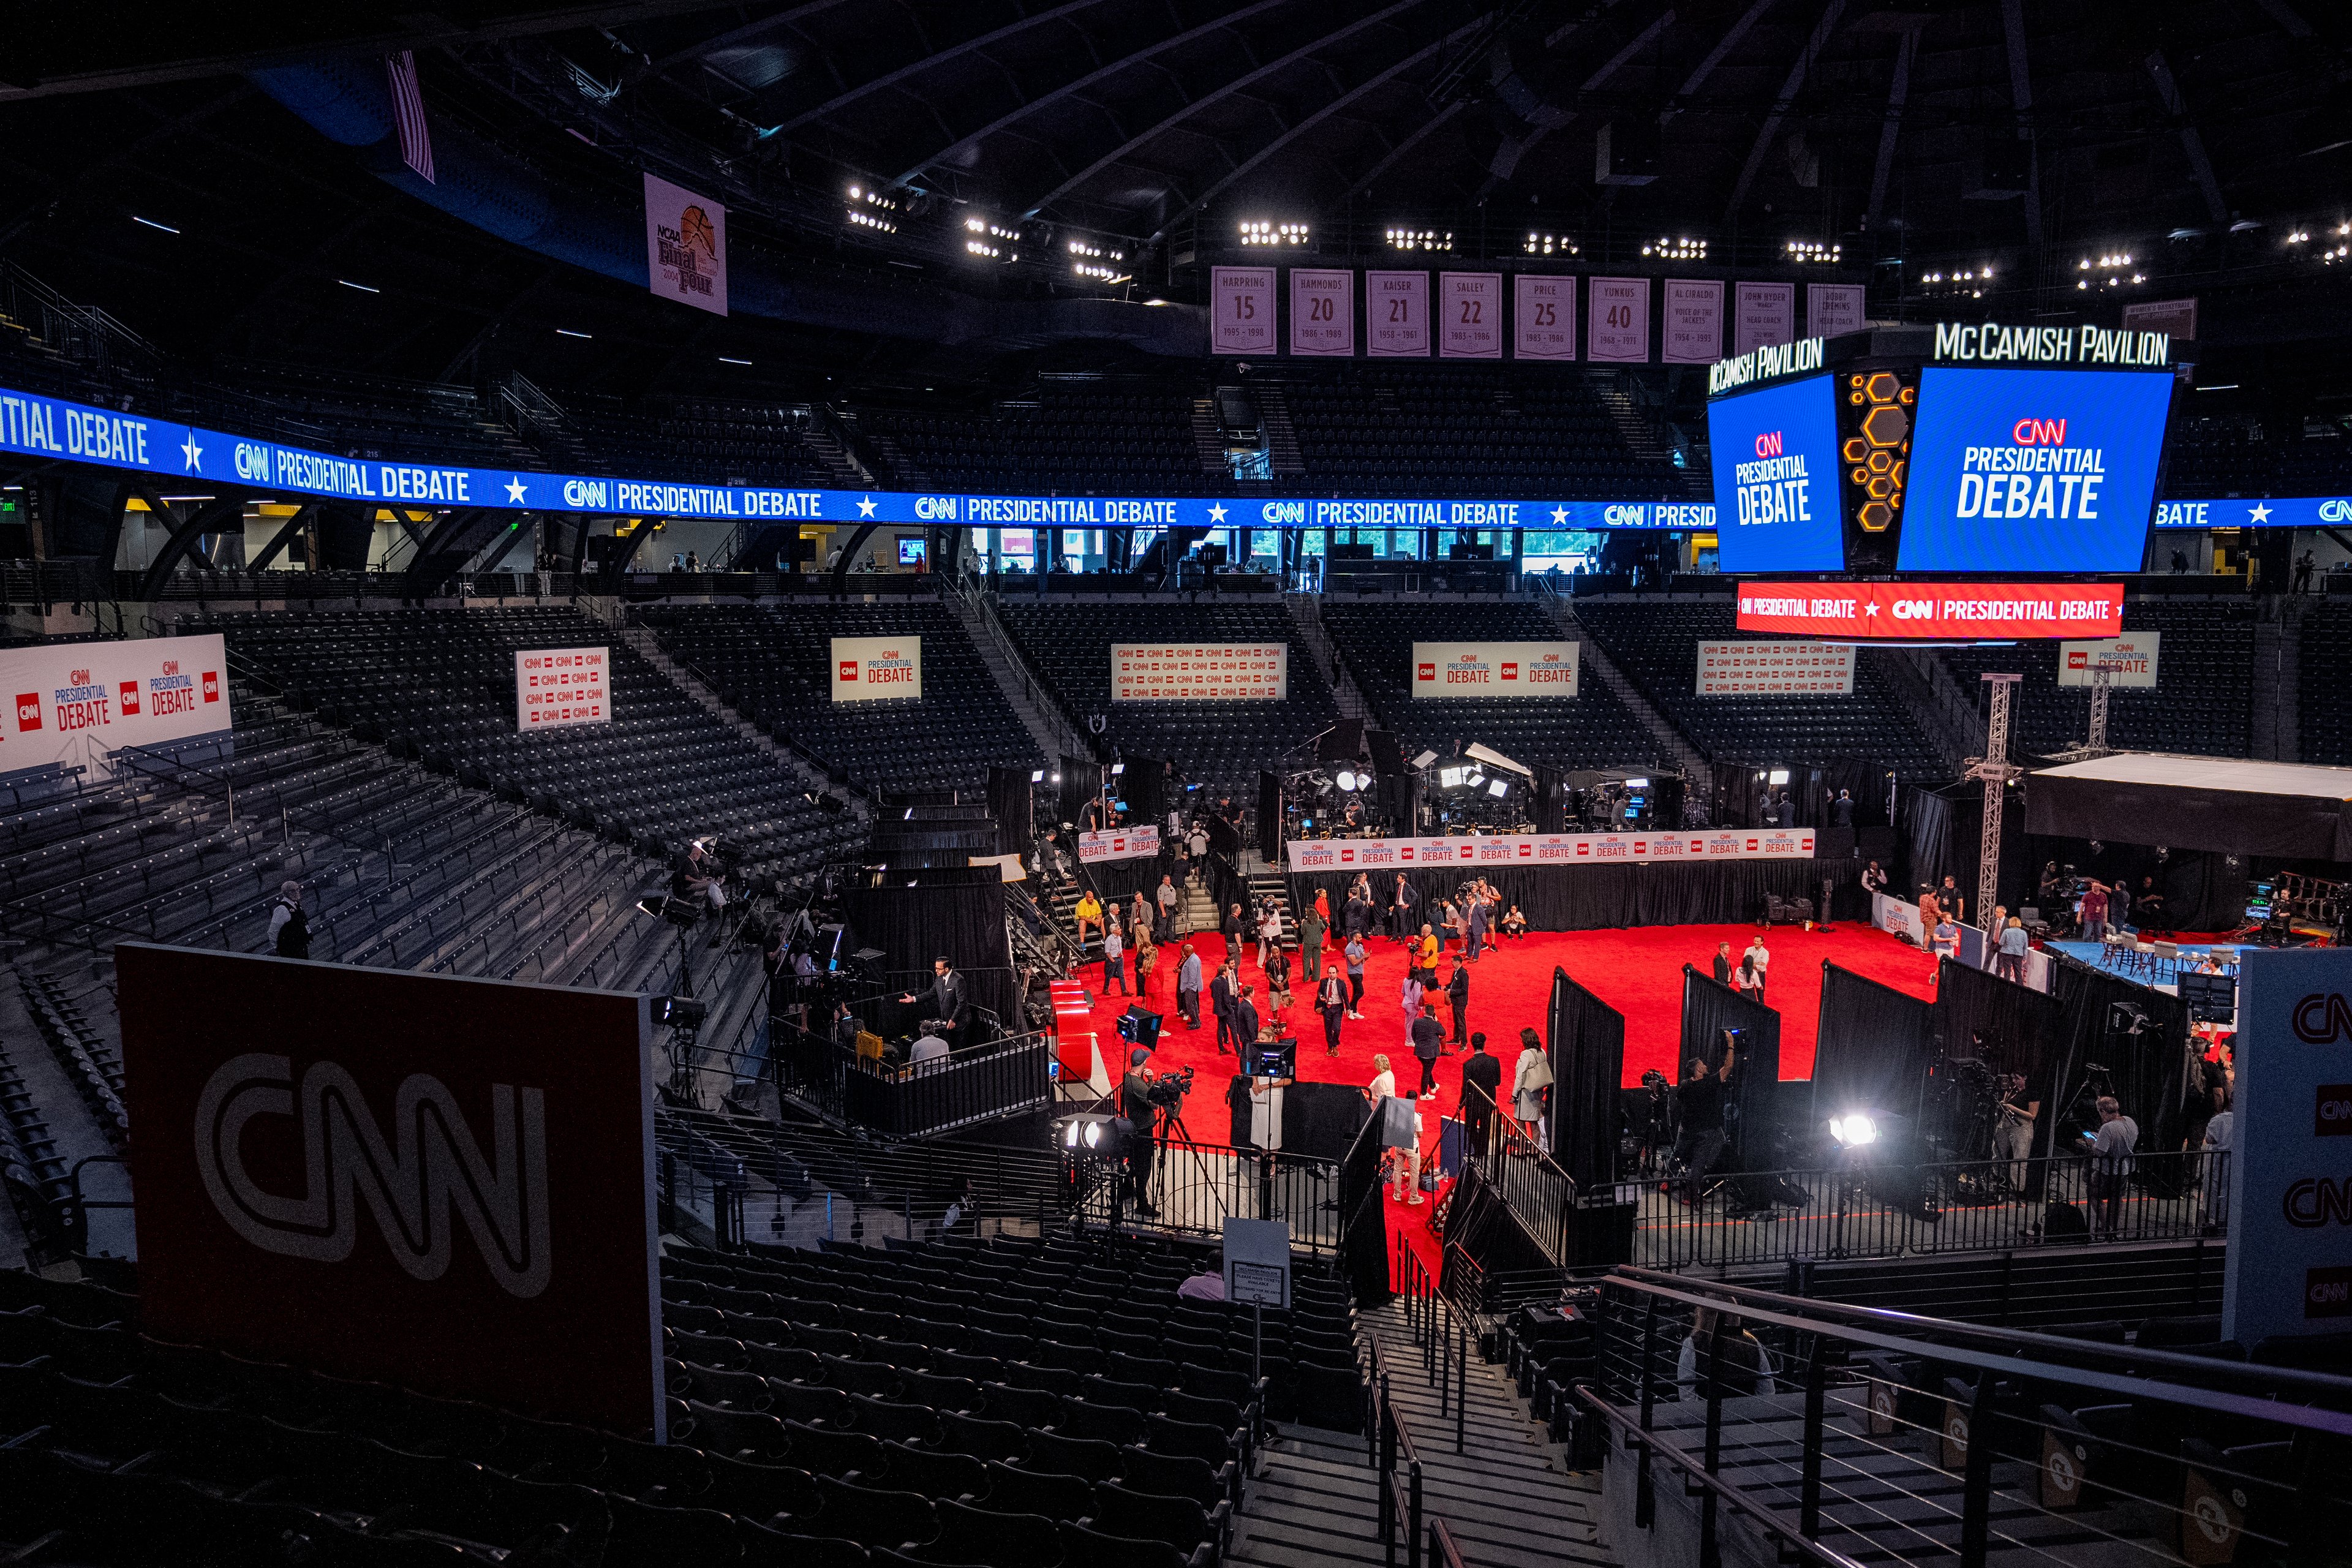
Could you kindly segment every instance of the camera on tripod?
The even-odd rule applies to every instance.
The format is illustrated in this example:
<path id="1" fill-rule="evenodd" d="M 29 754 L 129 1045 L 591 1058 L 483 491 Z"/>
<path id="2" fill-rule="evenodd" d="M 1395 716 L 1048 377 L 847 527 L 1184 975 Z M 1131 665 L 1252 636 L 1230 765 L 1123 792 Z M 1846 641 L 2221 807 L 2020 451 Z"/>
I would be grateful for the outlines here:
<path id="1" fill-rule="evenodd" d="M 1193 1087 L 1197 1073 L 1197 1067 L 1188 1066 L 1179 1073 L 1162 1076 L 1152 1083 L 1145 1098 L 1160 1110 L 1178 1111 Z"/>

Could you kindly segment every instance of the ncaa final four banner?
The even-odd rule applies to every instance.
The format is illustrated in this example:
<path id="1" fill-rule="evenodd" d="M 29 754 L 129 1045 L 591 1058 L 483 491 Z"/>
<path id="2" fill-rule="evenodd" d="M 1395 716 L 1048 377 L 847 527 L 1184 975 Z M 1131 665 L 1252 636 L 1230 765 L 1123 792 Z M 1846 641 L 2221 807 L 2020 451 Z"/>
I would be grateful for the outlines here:
<path id="1" fill-rule="evenodd" d="M 1745 642 L 1701 642 L 1696 650 L 1696 695 L 1791 694 L 1849 695 L 1853 691 L 1854 648 L 1851 644 Z"/>
<path id="2" fill-rule="evenodd" d="M 612 721 L 608 647 L 520 650 L 515 654 L 518 728 L 520 732 Z"/>
<path id="3" fill-rule="evenodd" d="M 1290 871 L 1354 871 L 1367 868 L 1394 870 L 1512 865 L 1567 867 L 1604 863 L 1747 859 L 1811 859 L 1814 856 L 1815 835 L 1812 829 L 1703 829 L 1679 833 L 1628 833 L 1295 840 L 1286 842 L 1286 863 Z"/>
<path id="4" fill-rule="evenodd" d="M 1414 643 L 1411 694 L 1417 699 L 1458 699 L 1507 695 L 1572 698 L 1579 694 L 1580 646 L 1573 642 L 1517 642 L 1478 644 Z"/>
<path id="5" fill-rule="evenodd" d="M 900 637 L 834 637 L 831 641 L 831 698 L 836 702 L 893 699 L 920 699 L 922 695 L 921 638 L 918 636 Z"/>
<path id="6" fill-rule="evenodd" d="M 0 650 L 0 688 L 14 697 L 14 721 L 0 727 L 0 773 L 56 763 L 86 766 L 94 777 L 112 776 L 111 751 L 127 746 L 152 746 L 230 730 L 232 721 L 223 637 L 214 634 L 164 638 L 39 646 Z"/>
<path id="7" fill-rule="evenodd" d="M 727 266 L 726 208 L 719 204 L 646 173 L 643 177 L 649 291 L 723 317 L 729 313 Z"/>
<path id="8" fill-rule="evenodd" d="M 1229 700 L 1281 700 L 1286 698 L 1287 644 L 1119 644 L 1110 647 L 1112 701 Z"/>

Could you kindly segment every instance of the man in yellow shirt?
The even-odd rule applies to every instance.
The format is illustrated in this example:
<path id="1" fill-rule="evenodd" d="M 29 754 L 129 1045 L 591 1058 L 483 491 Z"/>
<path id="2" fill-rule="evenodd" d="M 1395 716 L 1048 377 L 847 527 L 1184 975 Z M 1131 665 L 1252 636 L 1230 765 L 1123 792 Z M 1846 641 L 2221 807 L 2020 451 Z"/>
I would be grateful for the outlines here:
<path id="1" fill-rule="evenodd" d="M 1087 928 L 1092 925 L 1099 936 L 1102 930 L 1103 908 L 1092 889 L 1082 890 L 1074 910 L 1074 919 L 1076 926 L 1078 945 L 1082 950 L 1087 938 Z"/>
<path id="2" fill-rule="evenodd" d="M 1423 923 L 1417 946 L 1418 964 L 1426 975 L 1433 977 L 1441 945 L 1432 925 Z"/>

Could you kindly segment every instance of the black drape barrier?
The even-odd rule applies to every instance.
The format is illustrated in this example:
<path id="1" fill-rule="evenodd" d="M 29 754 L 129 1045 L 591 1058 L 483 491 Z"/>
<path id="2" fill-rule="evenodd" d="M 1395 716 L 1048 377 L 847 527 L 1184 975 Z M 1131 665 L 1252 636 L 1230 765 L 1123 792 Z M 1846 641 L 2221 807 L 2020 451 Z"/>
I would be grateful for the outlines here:
<path id="1" fill-rule="evenodd" d="M 983 816 L 966 821 L 940 821 L 929 814 L 950 808 L 914 806 L 912 818 L 886 811 L 874 826 L 871 852 L 893 870 L 913 868 L 964 868 L 974 856 L 986 857 L 999 853 L 997 826 Z"/>
<path id="2" fill-rule="evenodd" d="M 1591 1194 L 1615 1181 L 1617 1106 L 1623 1056 L 1624 1017 L 1559 968 L 1555 967 L 1548 1018 L 1548 1048 L 1555 1077 L 1551 1106 L 1553 1157 L 1583 1193 Z M 1517 1058 L 1516 1042 L 1489 1042 L 1507 1069 L 1503 1091 L 1508 1094 L 1509 1074 Z"/>
<path id="3" fill-rule="evenodd" d="M 1921 1085 L 1933 1060 L 1931 1004 L 1824 962 L 1812 1081 L 1811 1126 L 1818 1129 L 1826 1119 L 1855 1110 L 1895 1112 L 1909 1118 L 1916 1112 Z"/>
<path id="4" fill-rule="evenodd" d="M 1558 834 L 1566 832 L 1566 806 L 1569 786 L 1561 769 L 1538 763 L 1535 768 L 1536 784 L 1534 793 L 1535 818 L 1538 832 L 1543 834 Z"/>
<path id="5" fill-rule="evenodd" d="M 1299 1082 L 1292 1082 L 1284 1091 L 1281 1147 L 1286 1153 L 1320 1159 L 1340 1160 L 1347 1155 L 1370 1115 L 1370 1105 L 1360 1089 L 1351 1084 Z"/>
<path id="6" fill-rule="evenodd" d="M 1930 1007 L 1931 1047 L 1944 1058 L 1979 1058 L 1996 1075 L 2016 1074 L 2026 1079 L 2028 1099 L 2040 1100 L 2043 1110 L 2036 1130 L 2036 1153 L 2047 1152 L 2058 1079 L 2066 1052 L 2066 1028 L 2059 1003 L 2052 996 L 1947 958 L 1939 961 L 1935 1001 Z M 1939 1084 L 1924 1084 L 1917 1107 L 1889 1107 L 1909 1116 L 1921 1111 L 1931 1121 Z M 2036 1166 L 2029 1188 L 2029 1196 L 2040 1196 L 2041 1168 Z M 1989 1151 L 1971 1149 L 1951 1152 L 1972 1157 Z M 1941 1133 L 1944 1129 L 1922 1125 L 1922 1131 Z M 1936 1071 L 1945 1070 L 1939 1058 Z"/>
<path id="7" fill-rule="evenodd" d="M 1853 807 L 1852 818 L 1855 827 L 1885 826 L 1888 771 L 1874 763 L 1843 758 L 1792 770 L 1790 791 L 1801 825 L 1825 827 L 1832 824 L 1832 805 L 1841 791 L 1850 792 Z"/>
<path id="8" fill-rule="evenodd" d="M 1339 1173 L 1339 1203 L 1345 1227 L 1343 1247 L 1353 1300 L 1360 1307 L 1375 1306 L 1391 1299 L 1390 1255 L 1381 1172 L 1384 1152 L 1378 1119 L 1370 1116 L 1368 1106 L 1366 1117 L 1346 1151 Z"/>
<path id="9" fill-rule="evenodd" d="M 1112 779 L 1114 792 L 1128 808 L 1126 820 L 1131 824 L 1149 824 L 1165 830 L 1164 759 L 1122 754 L 1120 762 L 1124 771 Z"/>
<path id="10" fill-rule="evenodd" d="M 1741 1031 L 1728 1105 L 1737 1110 L 1738 1125 L 1732 1128 L 1726 1169 L 1785 1169 L 1794 1163 L 1790 1152 L 1777 1147 L 1783 1141 L 1778 1123 L 1780 1016 L 1775 1009 L 1715 981 L 1712 977 L 1685 963 L 1679 1058 L 1674 1079 L 1679 1082 L 1694 1058 L 1718 1068 L 1726 1054 L 1725 1030 Z"/>
<path id="11" fill-rule="evenodd" d="M 1094 889 L 1100 900 L 1126 902 L 1138 891 L 1143 892 L 1148 900 L 1151 899 L 1165 870 L 1161 858 L 1151 856 L 1124 860 L 1100 861 L 1084 866 L 1081 879 Z M 1158 917 L 1156 904 L 1153 910 L 1155 921 Z"/>
<path id="12" fill-rule="evenodd" d="M 1904 865 L 1889 868 L 1895 873 L 1888 890 L 1903 899 L 1916 900 L 1922 885 L 1939 885 L 1943 876 L 1951 875 L 1966 890 L 1972 904 L 1975 896 L 1972 879 L 1964 875 L 1955 846 L 1955 801 L 1934 790 L 1914 787 L 1904 797 L 1904 813 L 1907 831 L 1904 836 Z M 1974 842 L 1968 844 L 1969 869 L 1974 868 Z M 1973 809 L 1969 814 L 1970 830 L 1977 826 Z"/>
<path id="13" fill-rule="evenodd" d="M 2334 794 L 2277 795 L 2185 784 L 2091 778 L 2044 772 L 2028 779 L 2032 830 L 2046 835 L 2106 840 L 2149 841 L 2234 854 L 2352 861 L 2352 804 Z"/>
<path id="14" fill-rule="evenodd" d="M 2242 921 L 2251 873 L 2247 858 L 2210 851 L 2169 850 L 2161 857 L 2154 846 L 2105 842 L 2095 853 L 2087 840 L 2029 836 L 2025 859 L 2037 880 L 2042 867 L 2053 862 L 2095 878 L 2109 886 L 2124 885 L 2137 892 L 2143 877 L 2151 877 L 2165 897 L 2164 913 L 2157 931 L 2229 931 Z"/>
<path id="15" fill-rule="evenodd" d="M 2179 1149 L 2186 1126 L 2187 1070 L 2189 1058 L 2187 1008 L 2178 998 L 2059 955 L 2053 981 L 2064 1044 L 2053 1073 L 2056 1093 L 2043 1097 L 2044 1126 L 2037 1129 L 2041 1152 L 2060 1134 L 2059 1123 L 2092 1086 L 2091 1063 L 2102 1067 L 2122 1110 L 2141 1130 L 2137 1149 L 2146 1153 Z M 2114 1027 L 2117 1004 L 2146 1022 L 2139 1034 Z M 2141 1166 L 2150 1178 L 2177 1175 L 2177 1166 Z M 2096 1116 L 2084 1103 L 2080 1124 L 2095 1131 Z"/>
<path id="16" fill-rule="evenodd" d="M 1924 882 L 1939 885 L 1943 876 L 1951 876 L 1963 897 L 1968 923 L 1978 923 L 1977 889 L 1982 816 L 1981 785 L 1969 783 L 1937 791 L 1915 788 L 1906 796 L 1905 808 L 1909 822 L 1907 873 L 1889 889 L 1915 901 Z M 2040 862 L 2030 860 L 2032 851 L 2023 829 L 2026 814 L 2013 789 L 2006 797 L 1997 900 L 2013 911 L 2028 900 Z"/>
<path id="17" fill-rule="evenodd" d="M 1486 1181 L 1479 1164 L 1468 1163 L 1449 1194 L 1444 1234 L 1446 1270 L 1454 1268 L 1454 1246 L 1486 1275 L 1553 1269 L 1551 1262 L 1508 1206 L 1499 1192 Z M 1441 1289 L 1455 1283 L 1441 1273 Z"/>
<path id="18" fill-rule="evenodd" d="M 1283 810 L 1280 774 L 1262 770 L 1257 775 L 1256 824 L 1256 847 L 1259 854 L 1268 865 L 1279 865 L 1282 860 Z"/>
<path id="19" fill-rule="evenodd" d="M 1858 879 L 1859 862 L 1809 860 L 1743 860 L 1569 867 L 1465 866 L 1405 873 L 1425 908 L 1433 895 L 1450 895 L 1475 874 L 1494 882 L 1506 906 L 1517 903 L 1533 929 L 1546 931 L 1618 929 L 1640 925 L 1739 922 L 1759 917 L 1767 894 L 1818 899 L 1824 875 L 1840 886 Z M 1292 878 L 1295 907 L 1306 907 L 1318 888 L 1328 891 L 1333 910 L 1342 909 L 1354 868 L 1295 874 Z M 1393 886 L 1395 868 L 1370 868 L 1381 900 Z"/>
<path id="20" fill-rule="evenodd" d="M 1102 765 L 1090 759 L 1065 756 L 1060 762 L 1059 822 L 1084 828 L 1086 804 L 1099 793 L 1103 775 Z"/>
<path id="21" fill-rule="evenodd" d="M 1025 859 L 1031 848 L 1034 797 L 1030 767 L 1014 768 L 992 766 L 988 769 L 987 794 L 988 808 L 997 826 L 997 854 L 1021 854 Z"/>
<path id="22" fill-rule="evenodd" d="M 945 955 L 963 975 L 968 998 L 1018 1028 L 1020 1012 L 1006 931 L 1003 887 L 996 866 L 935 868 L 874 873 L 854 880 L 843 891 L 845 913 L 861 941 L 885 953 L 879 966 L 891 971 L 928 972 L 934 959 Z"/>

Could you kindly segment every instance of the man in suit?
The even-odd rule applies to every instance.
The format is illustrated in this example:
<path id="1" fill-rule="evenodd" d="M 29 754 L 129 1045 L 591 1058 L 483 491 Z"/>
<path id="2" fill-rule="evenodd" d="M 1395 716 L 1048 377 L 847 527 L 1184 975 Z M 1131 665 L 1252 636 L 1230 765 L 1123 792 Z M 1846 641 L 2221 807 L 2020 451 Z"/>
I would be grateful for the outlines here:
<path id="1" fill-rule="evenodd" d="M 1318 984 L 1317 1004 L 1323 1016 L 1327 1045 L 1327 1055 L 1336 1056 L 1339 1050 L 1343 1020 L 1349 1010 L 1349 994 L 1348 984 L 1337 968 L 1326 969 Z"/>
<path id="2" fill-rule="evenodd" d="M 1437 1088 L 1435 1064 L 1442 1051 L 1444 1039 L 1444 1026 L 1437 1018 L 1434 1002 L 1423 1000 L 1420 1016 L 1411 1024 L 1410 1036 L 1413 1054 L 1420 1062 L 1422 1070 L 1422 1083 L 1417 1099 L 1435 1098 Z"/>
<path id="3" fill-rule="evenodd" d="M 1234 1033 L 1234 1005 L 1235 998 L 1234 984 L 1234 966 L 1229 962 L 1221 967 L 1211 984 L 1211 1001 L 1216 1022 L 1216 1045 L 1219 1054 L 1230 1054 L 1228 1043 Z"/>
<path id="4" fill-rule="evenodd" d="M 1489 937 L 1492 906 L 1482 889 L 1472 897 L 1466 914 L 1466 948 L 1468 959 L 1475 961 L 1482 957 Z"/>
<path id="5" fill-rule="evenodd" d="M 1719 942 L 1713 961 L 1714 977 L 1717 983 L 1727 986 L 1730 984 L 1734 966 L 1731 960 L 1728 941 Z"/>
<path id="6" fill-rule="evenodd" d="M 1257 1040 L 1261 1026 L 1261 1021 L 1255 1006 L 1251 999 L 1254 988 L 1246 984 L 1240 985 L 1232 1005 L 1232 1028 L 1235 1037 L 1237 1052 L 1245 1055 Z"/>
<path id="7" fill-rule="evenodd" d="M 1397 876 L 1392 900 L 1391 915 L 1393 939 L 1399 942 L 1410 941 L 1419 923 L 1415 912 L 1419 900 L 1402 873 Z"/>
<path id="8" fill-rule="evenodd" d="M 1832 805 L 1832 826 L 1840 828 L 1851 828 L 1853 825 L 1853 803 L 1849 790 L 1841 790 L 1837 799 Z"/>
<path id="9" fill-rule="evenodd" d="M 929 1016 L 940 1020 L 941 1028 L 949 1032 L 946 1037 L 951 1044 L 963 1038 L 962 1031 L 968 1021 L 966 993 L 961 977 L 955 973 L 949 958 L 942 956 L 934 961 L 934 984 L 923 995 L 929 1008 Z M 899 999 L 901 1003 L 910 1005 L 919 1001 L 915 994 L 905 994 Z"/>
<path id="10" fill-rule="evenodd" d="M 1469 985 L 1467 964 L 1464 958 L 1456 954 L 1444 991 L 1452 1014 L 1454 1044 L 1466 1044 L 1466 1011 Z"/>
<path id="11" fill-rule="evenodd" d="M 1485 1151 L 1503 1076 L 1500 1062 L 1486 1052 L 1486 1037 L 1482 1031 L 1470 1036 L 1470 1053 L 1462 1066 L 1463 1086 L 1460 1110 L 1473 1151 Z"/>

